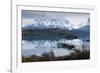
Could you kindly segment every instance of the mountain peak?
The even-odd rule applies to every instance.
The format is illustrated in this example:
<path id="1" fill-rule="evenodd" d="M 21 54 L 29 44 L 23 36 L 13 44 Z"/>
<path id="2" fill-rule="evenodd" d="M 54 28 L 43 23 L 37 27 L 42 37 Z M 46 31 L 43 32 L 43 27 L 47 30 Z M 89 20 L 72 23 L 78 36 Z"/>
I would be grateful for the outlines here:
<path id="1" fill-rule="evenodd" d="M 22 27 L 24 29 L 39 29 L 52 28 L 56 28 L 68 30 L 78 29 L 82 29 L 81 28 L 86 26 L 90 24 L 89 21 L 90 23 L 90 19 L 87 20 L 87 23 L 80 23 L 80 25 L 74 25 L 70 23 L 67 19 L 34 19 L 34 22 L 32 24 L 28 24 L 24 25 L 24 23 Z"/>
<path id="2" fill-rule="evenodd" d="M 70 24 L 68 20 L 65 20 L 61 19 L 63 20 L 59 19 L 58 20 L 56 19 L 35 19 L 35 23 L 32 24 L 28 24 L 24 26 L 22 26 L 24 30 L 25 29 L 33 29 L 38 28 L 42 29 L 47 28 L 55 28 L 66 29 L 70 30 L 73 29 L 71 24 Z"/>

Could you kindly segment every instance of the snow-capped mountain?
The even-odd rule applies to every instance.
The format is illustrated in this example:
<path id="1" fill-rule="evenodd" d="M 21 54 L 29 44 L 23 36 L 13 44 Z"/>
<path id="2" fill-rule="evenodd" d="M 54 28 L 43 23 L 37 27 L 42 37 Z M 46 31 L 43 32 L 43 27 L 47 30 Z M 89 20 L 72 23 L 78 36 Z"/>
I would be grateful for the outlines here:
<path id="1" fill-rule="evenodd" d="M 61 19 L 63 20 L 59 19 L 34 19 L 34 23 L 32 24 L 28 24 L 21 27 L 24 29 L 36 29 L 40 28 L 38 29 L 51 28 L 57 28 L 69 30 L 75 29 L 79 29 L 88 25 L 89 25 L 88 21 L 87 23 L 83 23 L 79 25 L 75 25 L 71 24 L 68 20 Z"/>
<path id="2" fill-rule="evenodd" d="M 24 29 L 34 29 L 38 28 L 42 29 L 47 28 L 55 28 L 66 29 L 70 30 L 73 29 L 71 24 L 70 24 L 68 20 L 64 20 L 50 19 L 44 19 L 46 20 L 41 19 L 43 20 L 39 19 L 37 20 L 36 18 L 35 21 L 33 24 L 28 24 L 21 27 Z"/>

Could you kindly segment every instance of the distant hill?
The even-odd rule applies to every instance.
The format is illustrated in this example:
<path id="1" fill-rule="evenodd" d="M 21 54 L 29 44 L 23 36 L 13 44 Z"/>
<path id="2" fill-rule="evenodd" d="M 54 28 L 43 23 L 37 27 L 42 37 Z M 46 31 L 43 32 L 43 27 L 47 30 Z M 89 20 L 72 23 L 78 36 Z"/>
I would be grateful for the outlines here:
<path id="1" fill-rule="evenodd" d="M 27 39 L 25 40 L 29 39 L 27 40 L 31 39 L 29 40 L 34 39 L 43 39 L 54 40 L 58 40 L 62 38 L 66 38 L 67 39 L 72 38 L 76 38 L 77 36 L 74 32 L 67 30 L 56 28 L 50 28 L 46 29 L 35 29 L 25 30 L 21 30 L 23 31 L 22 34 L 23 40 Z"/>
<path id="2" fill-rule="evenodd" d="M 78 35 L 77 36 L 84 38 L 90 39 L 90 25 L 88 25 L 83 27 L 82 27 L 78 29 L 76 29 L 70 30 Z"/>

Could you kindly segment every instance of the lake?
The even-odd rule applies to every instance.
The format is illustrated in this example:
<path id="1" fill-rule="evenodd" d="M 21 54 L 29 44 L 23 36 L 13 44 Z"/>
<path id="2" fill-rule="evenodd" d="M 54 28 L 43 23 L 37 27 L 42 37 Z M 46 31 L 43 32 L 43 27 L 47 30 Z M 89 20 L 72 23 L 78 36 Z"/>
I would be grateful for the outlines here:
<path id="1" fill-rule="evenodd" d="M 52 49 L 55 54 L 55 56 L 61 56 L 68 55 L 73 52 L 75 51 L 73 49 L 83 50 L 82 45 L 83 47 L 83 45 L 84 43 L 85 48 L 85 49 L 89 50 L 89 42 L 86 42 L 86 41 L 83 43 L 83 40 L 81 39 L 75 39 L 71 40 L 65 39 L 62 39 L 58 40 L 22 40 L 22 55 L 27 56 L 35 55 L 40 56 L 44 53 L 47 52 L 48 52 Z M 74 45 L 76 47 L 72 49 L 71 49 L 64 47 L 58 47 L 58 43 L 66 44 L 70 45 Z"/>

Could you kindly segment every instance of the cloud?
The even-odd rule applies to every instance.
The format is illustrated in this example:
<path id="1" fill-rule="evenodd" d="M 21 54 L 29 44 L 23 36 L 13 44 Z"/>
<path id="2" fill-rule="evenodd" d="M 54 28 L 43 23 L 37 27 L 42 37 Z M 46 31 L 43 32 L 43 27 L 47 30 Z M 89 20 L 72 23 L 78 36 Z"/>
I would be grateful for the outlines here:
<path id="1" fill-rule="evenodd" d="M 27 10 L 23 10 L 22 13 L 22 26 L 28 25 L 29 24 L 33 24 L 37 22 L 33 19 L 49 19 L 47 20 L 51 19 L 55 19 L 58 20 L 56 19 L 61 20 L 68 20 L 74 27 L 75 28 L 79 28 L 79 25 L 82 24 L 83 26 L 86 25 L 87 22 L 89 17 L 90 17 L 90 14 L 88 13 L 82 13 L 68 12 L 54 12 L 40 11 Z"/>
<path id="2" fill-rule="evenodd" d="M 33 19 L 35 18 L 23 18 L 22 21 L 22 25 L 23 27 L 30 24 L 36 23 L 37 22 Z"/>

